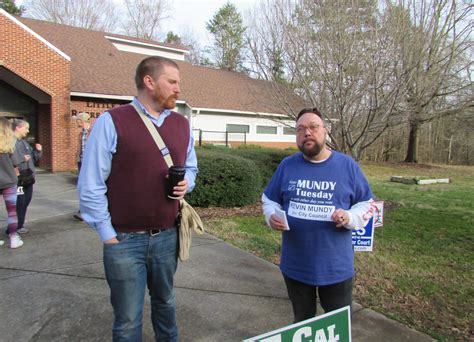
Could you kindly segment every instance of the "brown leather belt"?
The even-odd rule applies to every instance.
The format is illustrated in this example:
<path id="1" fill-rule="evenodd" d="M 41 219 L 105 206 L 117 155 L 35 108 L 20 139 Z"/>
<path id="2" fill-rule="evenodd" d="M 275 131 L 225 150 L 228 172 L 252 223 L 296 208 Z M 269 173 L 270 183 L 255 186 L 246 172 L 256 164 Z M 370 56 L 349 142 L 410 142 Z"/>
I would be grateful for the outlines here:
<path id="1" fill-rule="evenodd" d="M 151 236 L 155 236 L 160 234 L 163 230 L 164 229 L 155 229 L 157 230 L 152 230 L 138 231 L 134 231 L 130 233 L 141 234 L 147 234 Z"/>
<path id="2" fill-rule="evenodd" d="M 170 227 L 166 228 L 156 229 L 152 229 L 141 231 L 133 231 L 128 233 L 143 234 L 147 234 L 151 236 L 155 236 L 160 234 L 162 232 L 169 229 L 173 229 L 175 227 Z"/>

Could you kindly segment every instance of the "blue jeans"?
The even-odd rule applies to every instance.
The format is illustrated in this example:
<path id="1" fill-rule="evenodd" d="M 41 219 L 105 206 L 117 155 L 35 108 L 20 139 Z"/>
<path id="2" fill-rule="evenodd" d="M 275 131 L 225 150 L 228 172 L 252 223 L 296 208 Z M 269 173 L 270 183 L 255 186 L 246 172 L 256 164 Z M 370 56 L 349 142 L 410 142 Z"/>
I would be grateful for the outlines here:
<path id="1" fill-rule="evenodd" d="M 113 336 L 113 341 L 142 341 L 142 320 L 144 304 L 145 289 L 147 285 L 151 301 L 151 317 L 156 341 L 178 341 L 178 334 L 176 320 L 176 302 L 174 288 L 174 277 L 177 267 L 177 248 L 178 244 L 177 229 L 173 228 L 166 230 L 155 236 L 151 236 L 147 234 L 127 233 L 118 233 L 117 239 L 121 242 L 114 245 L 104 245 L 103 253 L 106 278 L 111 290 L 111 301 L 114 313 Z"/>

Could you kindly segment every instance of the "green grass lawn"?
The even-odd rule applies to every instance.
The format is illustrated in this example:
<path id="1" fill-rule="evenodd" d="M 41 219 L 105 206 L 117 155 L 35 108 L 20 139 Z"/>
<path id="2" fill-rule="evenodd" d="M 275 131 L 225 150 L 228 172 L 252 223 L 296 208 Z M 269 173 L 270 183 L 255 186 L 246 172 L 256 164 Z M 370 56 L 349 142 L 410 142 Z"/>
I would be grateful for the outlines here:
<path id="1" fill-rule="evenodd" d="M 361 304 L 411 327 L 429 334 L 441 341 L 473 339 L 474 277 L 474 167 L 437 166 L 394 164 L 371 164 L 362 165 L 377 199 L 385 201 L 384 227 L 376 229 L 373 252 L 356 252 L 357 272 L 354 293 L 355 300 Z M 237 217 L 208 221 L 206 226 L 209 232 L 238 247 L 274 263 L 278 264 L 280 248 L 280 235 L 265 226 L 263 216 L 253 217 Z M 395 175 L 429 178 L 452 178 L 451 184 L 413 185 L 390 182 L 390 177 Z"/>

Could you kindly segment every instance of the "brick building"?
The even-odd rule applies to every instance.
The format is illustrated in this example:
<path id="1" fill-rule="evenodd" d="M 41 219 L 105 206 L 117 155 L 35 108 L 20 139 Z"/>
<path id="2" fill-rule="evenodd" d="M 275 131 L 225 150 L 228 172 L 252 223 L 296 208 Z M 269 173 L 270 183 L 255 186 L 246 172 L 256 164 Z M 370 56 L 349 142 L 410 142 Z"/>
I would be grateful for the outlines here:
<path id="1" fill-rule="evenodd" d="M 139 62 L 148 55 L 160 55 L 175 60 L 180 67 L 182 93 L 176 109 L 188 118 L 194 130 L 196 141 L 237 145 L 243 143 L 282 147 L 294 146 L 293 123 L 286 114 L 300 109 L 303 103 L 288 91 L 283 91 L 270 82 L 256 80 L 242 74 L 192 65 L 184 60 L 186 48 L 123 36 L 20 17 L 13 16 L 0 9 L 0 116 L 26 119 L 31 125 L 29 141 L 42 143 L 45 152 L 39 166 L 52 171 L 68 171 L 76 168 L 80 129 L 72 119 L 78 112 L 88 112 L 94 119 L 109 108 L 129 102 L 135 94 L 134 73 Z"/>

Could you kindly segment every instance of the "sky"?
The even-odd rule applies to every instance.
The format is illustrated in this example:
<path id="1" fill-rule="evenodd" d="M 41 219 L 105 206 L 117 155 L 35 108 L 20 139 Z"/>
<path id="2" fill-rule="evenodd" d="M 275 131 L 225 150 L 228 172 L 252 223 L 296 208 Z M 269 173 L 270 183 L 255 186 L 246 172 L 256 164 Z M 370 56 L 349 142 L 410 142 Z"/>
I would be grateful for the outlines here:
<path id="1" fill-rule="evenodd" d="M 206 28 L 206 24 L 214 15 L 226 2 L 226 0 L 172 0 L 171 18 L 167 20 L 162 26 L 164 32 L 172 31 L 179 35 L 187 30 L 204 45 L 209 44 L 210 40 Z M 234 4 L 241 14 L 255 6 L 258 2 L 258 0 L 231 0 L 230 2 Z"/>
<path id="2" fill-rule="evenodd" d="M 163 33 L 163 40 L 167 32 L 172 31 L 176 34 L 181 35 L 186 32 L 190 32 L 193 38 L 200 42 L 201 45 L 210 45 L 210 38 L 206 29 L 206 24 L 213 16 L 227 1 L 227 0 L 170 0 L 171 7 L 170 9 L 169 18 L 165 20 L 161 26 Z M 260 0 L 229 0 L 230 2 L 234 4 L 242 15 L 257 4 Z M 15 0 L 17 7 L 25 1 L 21 0 Z M 115 0 L 117 3 L 121 0 Z"/>

